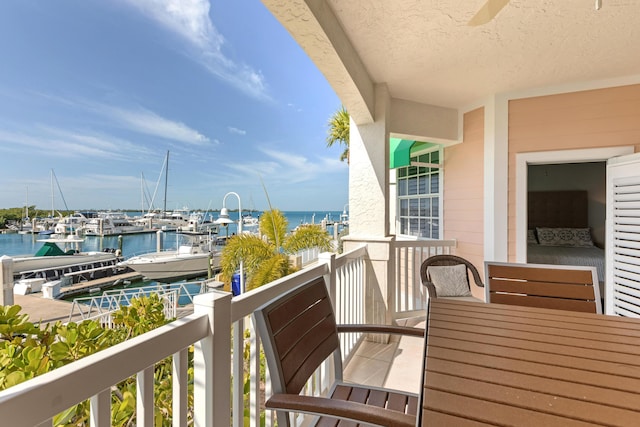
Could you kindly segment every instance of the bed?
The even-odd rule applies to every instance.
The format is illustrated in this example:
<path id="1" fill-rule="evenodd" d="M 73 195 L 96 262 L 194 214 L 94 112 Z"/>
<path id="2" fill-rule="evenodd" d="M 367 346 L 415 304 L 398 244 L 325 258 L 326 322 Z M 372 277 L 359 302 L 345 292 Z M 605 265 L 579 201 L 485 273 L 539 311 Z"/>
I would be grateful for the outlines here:
<path id="1" fill-rule="evenodd" d="M 528 231 L 527 262 L 532 263 L 567 265 L 590 266 L 596 267 L 601 289 L 604 281 L 604 250 L 594 245 L 588 224 L 588 208 L 587 191 L 533 191 L 528 193 Z"/>

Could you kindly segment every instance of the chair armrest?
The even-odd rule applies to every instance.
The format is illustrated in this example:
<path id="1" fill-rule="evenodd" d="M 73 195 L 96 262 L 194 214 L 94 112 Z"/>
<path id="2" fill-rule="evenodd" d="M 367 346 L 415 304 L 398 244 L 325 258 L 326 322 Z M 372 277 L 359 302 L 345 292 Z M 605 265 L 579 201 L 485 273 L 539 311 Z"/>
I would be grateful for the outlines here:
<path id="1" fill-rule="evenodd" d="M 427 291 L 427 294 L 429 298 L 437 298 L 437 292 L 435 287 L 432 282 L 428 281 L 423 282 L 423 284 L 425 287 Z"/>
<path id="2" fill-rule="evenodd" d="M 266 408 L 319 415 L 342 419 L 346 419 L 358 422 L 374 424 L 384 426 L 415 427 L 417 417 L 396 411 L 349 401 L 319 397 L 305 396 L 290 394 L 274 394 L 265 404 Z"/>
<path id="3" fill-rule="evenodd" d="M 420 337 L 424 337 L 425 331 L 423 328 L 406 327 L 402 326 L 369 324 L 342 324 L 337 326 L 338 333 L 362 332 L 388 334 L 396 334 Z"/>

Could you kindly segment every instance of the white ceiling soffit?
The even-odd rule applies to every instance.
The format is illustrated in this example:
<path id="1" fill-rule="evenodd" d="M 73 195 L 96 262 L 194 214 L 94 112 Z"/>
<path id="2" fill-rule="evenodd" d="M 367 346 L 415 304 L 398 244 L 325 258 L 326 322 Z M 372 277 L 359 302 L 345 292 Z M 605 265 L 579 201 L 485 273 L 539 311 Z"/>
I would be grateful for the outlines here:
<path id="1" fill-rule="evenodd" d="M 304 46 L 304 40 L 315 37 L 304 28 L 290 23 L 296 21 L 294 4 L 324 9 L 328 5 L 332 12 L 318 18 L 322 27 L 332 28 L 321 21 L 328 16 L 338 21 L 344 39 L 342 43 L 353 47 L 372 83 L 386 83 L 391 97 L 427 104 L 455 108 L 468 106 L 493 94 L 630 76 L 640 74 L 640 0 L 602 0 L 602 8 L 596 11 L 595 0 L 492 0 L 489 20 L 486 24 L 469 25 L 471 21 L 486 4 L 488 0 L 395 0 L 373 1 L 316 0 L 296 1 L 263 0 L 305 49 L 323 72 L 338 94 L 344 100 L 340 85 L 344 85 L 344 69 L 336 71 L 336 64 L 321 63 L 327 52 L 317 52 Z M 337 40 L 333 34 L 329 38 L 335 46 Z M 341 74 L 341 81 L 331 78 Z"/>

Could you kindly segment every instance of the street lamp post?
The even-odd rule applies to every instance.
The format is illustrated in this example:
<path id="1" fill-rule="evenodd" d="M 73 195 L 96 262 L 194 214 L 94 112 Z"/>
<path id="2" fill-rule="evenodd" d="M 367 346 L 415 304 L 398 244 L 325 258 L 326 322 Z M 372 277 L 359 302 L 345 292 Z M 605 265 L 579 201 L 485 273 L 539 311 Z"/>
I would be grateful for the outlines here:
<path id="1" fill-rule="evenodd" d="M 219 217 L 215 222 L 217 224 L 221 224 L 227 226 L 231 223 L 235 222 L 229 218 L 229 213 L 226 207 L 226 200 L 229 195 L 233 195 L 237 197 L 238 201 L 238 209 L 239 213 L 238 224 L 238 235 L 242 235 L 242 216 L 241 201 L 240 197 L 237 193 L 233 192 L 228 192 L 224 197 L 222 207 L 220 212 Z M 240 263 L 240 293 L 244 293 L 244 282 L 243 265 L 243 261 L 241 258 Z"/>

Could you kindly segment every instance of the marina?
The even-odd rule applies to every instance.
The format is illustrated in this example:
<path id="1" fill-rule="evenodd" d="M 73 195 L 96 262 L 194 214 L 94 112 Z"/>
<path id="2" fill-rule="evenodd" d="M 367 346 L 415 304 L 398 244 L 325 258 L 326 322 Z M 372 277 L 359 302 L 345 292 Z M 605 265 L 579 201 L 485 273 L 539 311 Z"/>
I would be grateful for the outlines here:
<path id="1" fill-rule="evenodd" d="M 183 232 L 158 230 L 153 232 L 115 235 L 86 235 L 81 238 L 74 237 L 67 240 L 51 238 L 37 234 L 15 233 L 0 234 L 0 256 L 8 256 L 15 260 L 30 258 L 35 254 L 55 242 L 61 245 L 61 251 L 91 253 L 99 257 L 117 258 L 121 261 L 82 266 L 63 264 L 52 266 L 46 274 L 36 269 L 14 271 L 14 303 L 22 305 L 24 312 L 34 319 L 55 320 L 65 316 L 61 312 L 68 314 L 74 299 L 101 295 L 113 288 L 134 289 L 160 283 L 173 283 L 186 278 L 199 278 L 214 277 L 219 259 L 219 247 L 214 251 L 206 245 L 206 241 L 224 240 L 237 233 L 238 211 L 229 213 L 233 222 L 223 225 L 214 224 L 219 234 L 214 234 L 209 227 L 208 232 L 188 231 Z M 194 260 L 203 259 L 196 269 L 185 274 L 164 273 L 154 276 L 148 272 L 136 271 L 128 267 L 126 261 L 143 256 L 177 257 L 182 250 L 182 255 Z M 339 219 L 342 212 L 336 211 L 318 212 L 284 212 L 289 222 L 289 232 L 300 226 L 314 223 L 322 226 L 328 233 L 333 234 L 333 228 L 345 227 Z M 256 232 L 259 212 L 243 216 L 245 230 Z M 74 259 L 78 255 L 67 255 L 65 259 Z M 201 216 L 197 216 L 200 225 L 205 223 Z M 185 237 L 198 243 L 185 243 Z M 195 250 L 196 246 L 206 248 L 206 250 Z M 54 257 L 41 257 L 53 261 Z M 180 272 L 182 267 L 172 267 Z M 213 223 L 213 215 L 207 221 Z M 130 213 L 134 216 L 140 213 Z"/>

